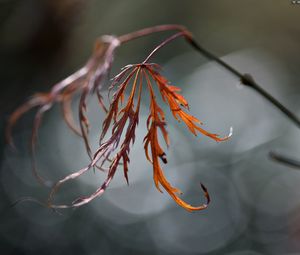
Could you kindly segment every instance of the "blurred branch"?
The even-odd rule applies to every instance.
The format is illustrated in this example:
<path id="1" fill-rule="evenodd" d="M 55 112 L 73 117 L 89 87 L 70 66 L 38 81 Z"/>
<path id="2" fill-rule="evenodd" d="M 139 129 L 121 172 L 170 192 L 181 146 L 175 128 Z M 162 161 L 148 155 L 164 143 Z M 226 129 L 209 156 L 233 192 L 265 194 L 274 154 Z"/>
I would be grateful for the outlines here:
<path id="1" fill-rule="evenodd" d="M 279 110 L 293 123 L 300 129 L 300 119 L 291 111 L 280 102 L 276 99 L 268 92 L 261 87 L 253 78 L 250 74 L 243 74 L 216 56 L 199 45 L 194 39 L 190 39 L 190 44 L 198 51 L 209 59 L 216 62 L 234 75 L 240 79 L 241 83 L 253 89 L 254 90 Z M 269 153 L 270 158 L 282 164 L 288 165 L 288 166 L 300 169 L 300 161 L 288 157 L 274 152 Z"/>
<path id="2" fill-rule="evenodd" d="M 238 78 L 241 82 L 243 84 L 251 88 L 261 95 L 263 97 L 272 104 L 279 110 L 292 122 L 299 128 L 300 128 L 300 120 L 297 116 L 281 103 L 276 99 L 268 92 L 262 88 L 262 86 L 257 83 L 252 77 L 251 75 L 247 74 L 243 74 L 216 56 L 199 45 L 194 39 L 190 39 L 190 44 L 198 51 L 209 59 L 212 60 L 216 62 L 227 70 Z"/>
<path id="3" fill-rule="evenodd" d="M 300 161 L 298 160 L 293 159 L 284 155 L 276 153 L 276 152 L 271 151 L 269 154 L 271 158 L 277 162 L 287 165 L 287 166 L 295 168 L 300 169 Z"/>

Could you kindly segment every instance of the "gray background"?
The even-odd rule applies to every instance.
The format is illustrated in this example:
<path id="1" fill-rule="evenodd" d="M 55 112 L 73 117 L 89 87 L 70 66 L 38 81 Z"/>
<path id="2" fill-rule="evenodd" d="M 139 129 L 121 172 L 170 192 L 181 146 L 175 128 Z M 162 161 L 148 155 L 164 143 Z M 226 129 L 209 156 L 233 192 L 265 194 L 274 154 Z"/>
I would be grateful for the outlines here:
<path id="1" fill-rule="evenodd" d="M 14 138 L 19 151 L 15 153 L 5 143 L 1 134 L 0 211 L 0 254 L 212 254 L 254 255 L 259 254 L 300 254 L 300 174 L 297 170 L 275 163 L 268 158 L 268 151 L 274 150 L 300 159 L 300 132 L 280 112 L 253 91 L 240 85 L 239 81 L 214 63 L 207 61 L 180 38 L 158 53 L 153 60 L 163 66 L 163 73 L 173 84 L 182 88 L 182 92 L 190 103 L 191 113 L 203 121 L 205 129 L 225 135 L 233 125 L 234 135 L 228 142 L 218 144 L 200 135 L 196 138 L 188 132 L 182 123 L 176 123 L 166 107 L 171 146 L 167 153 L 169 163 L 164 168 L 166 175 L 172 184 L 184 192 L 183 198 L 193 204 L 204 202 L 199 187 L 200 181 L 208 187 L 212 200 L 208 210 L 190 213 L 177 206 L 166 193 L 161 194 L 154 188 L 151 165 L 144 159 L 142 140 L 146 133 L 145 122 L 148 112 L 148 98 L 145 92 L 142 106 L 140 124 L 137 131 L 137 140 L 132 149 L 129 173 L 130 186 L 127 186 L 121 171 L 117 173 L 111 186 L 103 196 L 84 207 L 74 210 L 65 210 L 59 215 L 34 203 L 24 202 L 12 208 L 11 204 L 22 196 L 30 196 L 45 201 L 49 190 L 40 186 L 32 176 L 28 148 L 28 143 L 34 111 L 23 117 L 14 130 Z M 13 110 L 34 92 L 49 90 L 54 83 L 62 79 L 83 65 L 89 56 L 96 37 L 103 34 L 123 34 L 145 27 L 161 24 L 176 23 L 185 25 L 193 32 L 198 42 L 244 73 L 251 73 L 264 88 L 299 115 L 300 5 L 292 4 L 289 0 L 263 1 L 256 0 L 190 1 L 153 1 L 13 0 L 0 0 L 0 60 L 1 96 L 0 106 L 2 135 L 6 119 Z M 61 117 L 59 107 L 55 107 L 45 118 L 39 134 L 38 157 L 39 170 L 44 176 L 54 181 L 89 163 L 82 142 L 68 130 Z M 129 43 L 117 51 L 112 76 L 124 65 L 141 61 L 169 33 L 161 33 Z M 103 173 L 91 173 L 63 187 L 57 196 L 57 202 L 70 201 L 79 195 L 93 192 L 104 178 Z M 89 115 L 92 120 L 91 140 L 95 149 L 104 114 L 98 108 L 95 100 L 90 98 Z M 74 110 L 78 101 L 74 100 Z"/>

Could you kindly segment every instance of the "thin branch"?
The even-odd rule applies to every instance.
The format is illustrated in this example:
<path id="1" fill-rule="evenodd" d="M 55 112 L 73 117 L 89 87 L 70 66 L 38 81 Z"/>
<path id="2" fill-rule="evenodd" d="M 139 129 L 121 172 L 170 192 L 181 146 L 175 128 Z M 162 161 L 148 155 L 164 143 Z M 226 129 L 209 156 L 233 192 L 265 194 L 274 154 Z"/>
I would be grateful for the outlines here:
<path id="1" fill-rule="evenodd" d="M 271 103 L 287 117 L 298 127 L 300 128 L 300 119 L 286 107 L 276 99 L 272 95 L 262 88 L 262 86 L 255 81 L 249 74 L 243 74 L 233 67 L 224 61 L 214 54 L 203 47 L 194 39 L 191 32 L 183 26 L 174 24 L 168 24 L 166 25 L 154 26 L 123 35 L 118 37 L 119 42 L 122 44 L 144 36 L 159 32 L 176 30 L 180 32 L 172 36 L 155 48 L 145 61 L 145 62 L 158 50 L 163 46 L 174 39 L 180 36 L 184 36 L 188 43 L 196 50 L 207 58 L 216 62 L 239 79 L 241 83 L 253 89 L 268 101 Z"/>
<path id="2" fill-rule="evenodd" d="M 129 41 L 155 33 L 159 32 L 177 30 L 183 32 L 188 32 L 188 31 L 184 26 L 175 24 L 168 24 L 164 25 L 160 25 L 143 29 L 133 32 L 123 35 L 119 36 L 118 38 L 121 44 L 125 43 Z"/>
<path id="3" fill-rule="evenodd" d="M 248 74 L 243 74 L 228 64 L 212 53 L 202 47 L 192 38 L 187 38 L 188 42 L 199 52 L 209 59 L 214 61 L 216 62 L 230 72 L 237 77 L 238 77 L 242 84 L 243 84 L 253 89 L 268 101 L 271 103 L 287 117 L 299 128 L 300 128 L 300 119 L 292 112 L 269 93 L 265 90 Z"/>
<path id="4" fill-rule="evenodd" d="M 297 168 L 295 169 L 300 169 L 300 161 L 298 160 L 293 159 L 287 156 L 271 151 L 269 154 L 270 157 L 274 160 L 282 164 L 284 164 L 290 167 Z"/>
<path id="5" fill-rule="evenodd" d="M 275 98 L 268 92 L 262 88 L 262 86 L 255 81 L 251 75 L 247 74 L 243 74 L 220 58 L 203 47 L 193 38 L 192 33 L 183 26 L 177 25 L 171 24 L 173 25 L 164 25 L 147 28 L 131 33 L 118 37 L 121 44 L 143 36 L 149 35 L 153 33 L 171 30 L 175 30 L 179 31 L 179 32 L 168 38 L 155 48 L 145 60 L 144 63 L 145 63 L 162 47 L 180 36 L 184 36 L 188 43 L 197 51 L 208 59 L 214 61 L 239 79 L 241 83 L 253 89 L 254 90 L 273 105 L 280 111 L 293 123 L 300 129 L 300 119 L 292 112 Z M 270 153 L 271 158 L 277 161 L 290 166 L 300 168 L 300 161 L 288 158 L 289 157 L 272 152 Z"/>
<path id="6" fill-rule="evenodd" d="M 186 33 L 184 32 L 180 32 L 178 33 L 177 33 L 173 35 L 165 40 L 154 49 L 147 57 L 143 62 L 144 65 L 156 52 L 164 46 L 166 45 L 175 39 L 182 36 L 186 36 Z"/>
<path id="7" fill-rule="evenodd" d="M 272 104 L 279 110 L 293 123 L 300 129 L 300 119 L 292 112 L 269 93 L 265 90 L 253 79 L 251 75 L 247 74 L 243 74 L 213 54 L 202 47 L 192 38 L 187 38 L 190 44 L 198 51 L 209 59 L 216 62 L 224 68 L 240 79 L 241 83 L 251 88 Z M 280 163 L 296 168 L 300 169 L 300 161 L 272 152 L 269 153 L 270 157 L 274 160 Z"/>

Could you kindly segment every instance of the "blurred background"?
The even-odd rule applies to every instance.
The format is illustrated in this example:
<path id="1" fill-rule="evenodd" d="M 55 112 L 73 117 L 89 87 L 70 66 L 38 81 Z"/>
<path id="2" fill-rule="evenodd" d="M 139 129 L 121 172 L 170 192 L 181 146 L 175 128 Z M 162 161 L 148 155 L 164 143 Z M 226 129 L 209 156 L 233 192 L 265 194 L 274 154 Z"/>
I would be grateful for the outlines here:
<path id="1" fill-rule="evenodd" d="M 99 35 L 108 34 L 120 35 L 146 27 L 160 24 L 177 23 L 187 26 L 194 34 L 197 41 L 243 73 L 249 73 L 268 91 L 300 117 L 300 78 L 299 74 L 300 56 L 300 6 L 289 0 L 273 1 L 269 0 L 187 1 L 56 0 L 0 0 L 0 68 L 1 90 L 0 110 L 1 115 L 0 230 L 0 254 L 6 255 L 29 254 L 196 254 L 256 255 L 261 254 L 300 254 L 300 171 L 271 161 L 268 155 L 270 149 L 300 159 L 300 132 L 287 118 L 255 92 L 241 85 L 237 79 L 214 63 L 206 60 L 180 38 L 160 51 L 153 60 L 162 65 L 164 74 L 173 84 L 182 88 L 182 93 L 190 103 L 191 113 L 203 121 L 205 129 L 224 135 L 233 127 L 233 137 L 228 141 L 220 144 L 200 135 L 196 138 L 188 132 L 182 123 L 176 123 L 166 107 L 171 146 L 167 152 L 168 164 L 163 166 L 166 175 L 172 184 L 184 192 L 183 198 L 194 205 L 205 202 L 199 186 L 200 180 L 208 188 L 212 201 L 208 210 L 190 213 L 179 207 L 165 192 L 161 194 L 155 189 L 152 177 L 152 167 L 145 159 L 141 140 L 146 135 L 145 122 L 149 109 L 146 93 L 144 97 L 136 142 L 132 149 L 128 187 L 121 171 L 117 173 L 110 187 L 102 197 L 85 206 L 75 210 L 62 210 L 62 216 L 31 202 L 22 202 L 11 208 L 12 203 L 24 196 L 29 196 L 45 201 L 50 190 L 39 185 L 32 174 L 28 147 L 34 111 L 27 114 L 20 120 L 14 130 L 14 139 L 19 151 L 15 152 L 4 142 L 4 127 L 9 114 L 35 92 L 46 92 L 55 83 L 80 68 L 90 56 L 94 41 Z M 54 107 L 45 117 L 40 131 L 37 158 L 40 173 L 49 180 L 56 181 L 68 174 L 86 165 L 88 160 L 82 141 L 69 131 L 62 119 L 59 107 Z M 170 33 L 160 33 L 131 42 L 118 49 L 111 75 L 117 74 L 120 68 L 126 64 L 140 62 L 161 41 Z M 57 196 L 57 202 L 71 201 L 78 196 L 91 193 L 100 185 L 106 176 L 102 173 L 92 171 L 81 178 L 64 186 Z M 104 115 L 99 109 L 94 98 L 89 99 L 89 116 L 92 122 L 90 137 L 95 150 Z M 74 100 L 74 109 L 77 109 L 78 100 Z"/>

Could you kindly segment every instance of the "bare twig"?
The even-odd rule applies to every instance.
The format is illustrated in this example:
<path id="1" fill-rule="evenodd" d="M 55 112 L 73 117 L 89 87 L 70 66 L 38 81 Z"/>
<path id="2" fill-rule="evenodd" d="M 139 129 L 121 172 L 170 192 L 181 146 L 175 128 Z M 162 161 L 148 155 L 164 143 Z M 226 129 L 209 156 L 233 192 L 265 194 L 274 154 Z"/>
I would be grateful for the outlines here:
<path id="1" fill-rule="evenodd" d="M 298 160 L 296 160 L 284 155 L 271 151 L 269 154 L 272 159 L 282 164 L 284 164 L 291 167 L 298 169 L 300 169 L 300 161 Z"/>
<path id="2" fill-rule="evenodd" d="M 214 61 L 231 73 L 239 79 L 241 83 L 253 89 L 268 101 L 271 103 L 287 117 L 298 127 L 300 128 L 300 120 L 297 116 L 281 103 L 276 99 L 259 84 L 253 79 L 251 75 L 247 74 L 243 74 L 233 67 L 224 61 L 214 54 L 203 47 L 194 39 L 191 32 L 183 26 L 174 24 L 170 24 L 166 25 L 163 25 L 147 28 L 131 33 L 120 36 L 118 38 L 121 44 L 122 44 L 135 39 L 158 32 L 176 30 L 181 31 L 174 35 L 165 41 L 163 45 L 159 45 L 149 56 L 149 58 L 159 49 L 170 41 L 180 36 L 184 36 L 189 44 L 196 50 L 207 58 Z"/>

